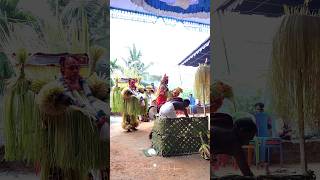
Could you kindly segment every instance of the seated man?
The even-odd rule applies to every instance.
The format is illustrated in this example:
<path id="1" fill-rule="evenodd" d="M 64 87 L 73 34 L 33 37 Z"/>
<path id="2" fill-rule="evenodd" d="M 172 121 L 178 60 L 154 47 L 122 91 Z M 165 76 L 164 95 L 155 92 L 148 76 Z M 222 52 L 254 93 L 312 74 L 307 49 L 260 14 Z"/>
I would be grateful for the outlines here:
<path id="1" fill-rule="evenodd" d="M 254 137 L 257 131 L 257 128 L 255 124 L 252 119 L 248 118 L 241 118 L 236 121 L 232 129 L 228 129 L 216 126 L 211 128 L 211 136 L 210 134 L 211 140 L 211 152 L 213 159 L 213 163 L 216 155 L 221 154 L 226 154 L 234 157 L 241 171 L 244 176 L 254 176 L 250 169 L 247 162 L 246 157 L 242 148 L 243 145 L 248 145 L 249 143 Z"/>
<path id="2" fill-rule="evenodd" d="M 190 102 L 188 99 L 186 99 L 181 102 L 182 101 L 177 101 L 171 100 L 173 101 L 168 101 L 160 107 L 159 113 L 160 117 L 171 118 L 177 118 L 176 111 L 184 111 L 185 116 L 189 118 L 186 107 L 187 108 L 189 106 Z"/>
<path id="3" fill-rule="evenodd" d="M 288 124 L 284 123 L 283 126 L 282 131 L 279 135 L 281 139 L 286 140 L 291 140 L 291 133 L 292 131 Z"/>

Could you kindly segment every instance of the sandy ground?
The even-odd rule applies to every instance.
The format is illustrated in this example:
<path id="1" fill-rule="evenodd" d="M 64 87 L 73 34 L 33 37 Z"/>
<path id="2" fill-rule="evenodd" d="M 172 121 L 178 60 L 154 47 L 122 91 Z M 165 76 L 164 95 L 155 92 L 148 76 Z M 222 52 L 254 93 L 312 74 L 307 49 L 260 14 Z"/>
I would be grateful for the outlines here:
<path id="1" fill-rule="evenodd" d="M 111 138 L 111 152 L 110 156 L 111 162 L 111 169 L 110 180 L 134 180 L 138 179 L 143 180 L 208 180 L 210 177 L 210 172 L 209 162 L 201 158 L 199 154 L 196 154 L 188 156 L 184 156 L 165 158 L 160 156 L 152 157 L 146 157 L 141 150 L 151 147 L 151 143 L 148 137 L 153 125 L 153 122 L 144 122 L 140 124 L 138 128 L 139 130 L 135 132 L 128 133 L 123 130 L 120 123 L 121 119 L 119 117 L 118 120 L 114 120 L 111 124 L 111 130 L 110 134 Z"/>
<path id="2" fill-rule="evenodd" d="M 280 173 L 296 175 L 301 174 L 300 171 L 300 165 L 298 164 L 292 164 L 290 165 L 283 165 L 281 168 L 280 165 L 272 165 L 270 166 L 270 170 L 271 174 L 282 174 Z M 218 169 L 220 170 L 215 171 L 214 175 L 221 177 L 221 176 L 232 175 L 241 175 L 241 173 L 239 169 L 237 170 L 230 166 L 226 166 L 228 167 L 222 167 Z M 320 177 L 320 163 L 308 163 L 308 169 L 309 169 L 313 170 L 318 180 Z M 264 168 L 256 168 L 255 166 L 251 166 L 251 169 L 256 176 L 261 175 L 266 175 L 266 172 Z"/>

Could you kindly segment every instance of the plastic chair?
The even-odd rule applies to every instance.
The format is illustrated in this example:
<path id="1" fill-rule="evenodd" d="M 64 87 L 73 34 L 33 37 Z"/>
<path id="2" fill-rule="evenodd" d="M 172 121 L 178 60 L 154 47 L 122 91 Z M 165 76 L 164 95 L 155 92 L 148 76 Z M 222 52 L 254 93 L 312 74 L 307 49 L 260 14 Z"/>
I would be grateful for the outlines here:
<path id="1" fill-rule="evenodd" d="M 255 146 L 255 142 L 253 141 L 251 141 L 250 144 L 242 146 L 243 149 L 247 149 L 247 161 L 249 168 L 252 164 L 254 163 L 252 163 L 255 158 L 256 160 L 255 156 L 256 152 L 255 151 L 256 147 Z M 236 170 L 240 167 L 238 167 L 235 159 L 233 158 L 232 164 L 234 169 Z"/>
<path id="2" fill-rule="evenodd" d="M 243 146 L 244 149 L 247 149 L 247 162 L 249 166 L 249 168 L 252 164 L 254 157 L 253 159 L 255 152 L 255 148 L 254 144 L 251 144 Z"/>
<path id="3" fill-rule="evenodd" d="M 260 161 L 260 147 L 263 143 L 264 140 L 264 146 L 267 153 L 268 159 L 267 157 L 267 162 L 270 163 L 270 150 L 273 148 L 278 148 L 280 152 L 280 164 L 282 167 L 283 161 L 283 153 L 282 142 L 281 138 L 269 137 L 257 137 L 253 140 L 255 141 L 256 155 L 256 167 Z M 264 159 L 266 159 L 265 157 Z"/>
<path id="4" fill-rule="evenodd" d="M 280 153 L 280 164 L 282 167 L 283 163 L 283 155 L 282 140 L 279 138 L 269 138 L 271 139 L 267 139 L 265 143 L 265 146 L 267 150 L 268 158 L 268 162 L 270 165 L 270 150 L 273 148 L 278 148 Z"/>

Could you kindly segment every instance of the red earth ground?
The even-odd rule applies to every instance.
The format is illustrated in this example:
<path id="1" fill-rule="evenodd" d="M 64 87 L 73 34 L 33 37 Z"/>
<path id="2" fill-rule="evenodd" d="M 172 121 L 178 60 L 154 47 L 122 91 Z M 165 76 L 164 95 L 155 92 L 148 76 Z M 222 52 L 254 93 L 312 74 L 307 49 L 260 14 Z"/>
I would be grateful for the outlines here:
<path id="1" fill-rule="evenodd" d="M 144 180 L 206 180 L 210 179 L 210 172 L 209 161 L 202 159 L 200 155 L 196 154 L 188 156 L 170 157 L 160 157 L 162 156 L 146 157 L 141 150 L 151 147 L 151 142 L 148 137 L 153 125 L 153 122 L 144 122 L 139 125 L 138 131 L 129 133 L 125 132 L 121 127 L 121 124 L 111 124 L 111 130 L 110 134 L 111 138 L 111 152 L 110 156 L 111 162 L 110 180 L 135 180 L 139 179 Z"/>

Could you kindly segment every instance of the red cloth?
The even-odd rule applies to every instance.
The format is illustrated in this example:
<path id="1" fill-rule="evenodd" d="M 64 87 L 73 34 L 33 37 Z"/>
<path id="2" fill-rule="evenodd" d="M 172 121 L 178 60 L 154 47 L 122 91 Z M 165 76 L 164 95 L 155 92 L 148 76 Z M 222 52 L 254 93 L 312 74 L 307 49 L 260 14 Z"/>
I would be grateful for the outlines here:
<path id="1" fill-rule="evenodd" d="M 156 100 L 157 106 L 159 107 L 163 105 L 165 102 L 166 104 L 167 97 L 164 95 L 159 95 Z"/>

